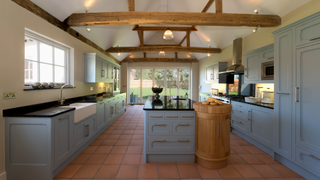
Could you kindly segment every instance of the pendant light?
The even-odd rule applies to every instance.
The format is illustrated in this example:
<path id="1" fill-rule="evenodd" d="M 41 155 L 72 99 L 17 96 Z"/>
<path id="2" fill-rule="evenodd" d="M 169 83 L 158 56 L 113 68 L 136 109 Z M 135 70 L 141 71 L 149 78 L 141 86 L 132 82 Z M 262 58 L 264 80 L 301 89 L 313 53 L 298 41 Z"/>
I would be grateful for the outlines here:
<path id="1" fill-rule="evenodd" d="M 164 32 L 163 39 L 168 40 L 172 40 L 174 37 L 173 32 L 169 29 L 171 28 L 166 28 L 168 29 Z"/>

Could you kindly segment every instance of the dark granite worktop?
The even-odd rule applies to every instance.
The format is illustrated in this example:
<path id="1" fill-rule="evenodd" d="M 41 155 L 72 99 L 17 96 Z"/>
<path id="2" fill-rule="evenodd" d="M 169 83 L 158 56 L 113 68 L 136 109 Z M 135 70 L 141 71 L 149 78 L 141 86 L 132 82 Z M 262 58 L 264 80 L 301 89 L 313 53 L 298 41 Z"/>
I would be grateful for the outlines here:
<path id="1" fill-rule="evenodd" d="M 271 109 L 274 109 L 274 104 L 272 104 L 262 103 L 258 101 L 259 102 L 253 103 L 245 102 L 245 100 L 232 100 L 231 98 L 231 101 L 239 102 L 247 104 L 252 105 L 263 107 Z M 232 102 L 231 103 L 232 105 Z"/>
<path id="2" fill-rule="evenodd" d="M 144 110 L 156 110 L 175 111 L 194 111 L 193 107 L 193 103 L 195 103 L 190 99 L 186 99 L 183 97 L 181 95 L 179 99 L 179 96 L 162 96 L 158 99 L 157 100 L 155 96 L 148 96 L 148 97 L 145 103 Z"/>
<path id="3" fill-rule="evenodd" d="M 78 97 L 67 99 L 64 101 L 64 105 L 60 105 L 59 101 L 55 101 L 26 106 L 15 108 L 3 110 L 3 117 L 52 117 L 71 111 L 75 110 L 76 109 L 72 107 L 68 107 L 68 105 L 76 102 L 91 103 L 96 103 L 105 99 L 113 98 L 121 94 L 119 94 L 109 97 L 105 97 L 102 92 L 101 94 L 96 94 Z"/>

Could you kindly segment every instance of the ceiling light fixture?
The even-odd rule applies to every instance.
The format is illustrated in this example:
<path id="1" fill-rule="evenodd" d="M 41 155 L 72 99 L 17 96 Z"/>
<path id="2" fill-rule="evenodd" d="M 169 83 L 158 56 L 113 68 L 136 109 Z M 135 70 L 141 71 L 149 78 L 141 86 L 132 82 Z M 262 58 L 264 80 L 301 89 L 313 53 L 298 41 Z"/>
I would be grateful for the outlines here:
<path id="1" fill-rule="evenodd" d="M 260 27 L 260 25 L 258 25 L 253 31 L 254 33 L 257 32 Z"/>
<path id="2" fill-rule="evenodd" d="M 87 24 L 84 24 L 85 27 L 88 32 L 90 32 L 90 29 Z"/>
<path id="3" fill-rule="evenodd" d="M 168 40 L 172 40 L 174 37 L 173 32 L 169 29 L 171 28 L 166 28 L 168 29 L 164 32 L 163 39 Z"/>
<path id="4" fill-rule="evenodd" d="M 258 10 L 256 9 L 255 8 L 254 13 L 258 14 Z"/>
<path id="5" fill-rule="evenodd" d="M 159 55 L 164 56 L 165 56 L 165 51 L 161 51 L 160 50 Z"/>
<path id="6" fill-rule="evenodd" d="M 208 51 L 207 57 L 210 57 L 211 55 Z M 210 48 L 211 48 L 209 44 L 208 46 Z"/>

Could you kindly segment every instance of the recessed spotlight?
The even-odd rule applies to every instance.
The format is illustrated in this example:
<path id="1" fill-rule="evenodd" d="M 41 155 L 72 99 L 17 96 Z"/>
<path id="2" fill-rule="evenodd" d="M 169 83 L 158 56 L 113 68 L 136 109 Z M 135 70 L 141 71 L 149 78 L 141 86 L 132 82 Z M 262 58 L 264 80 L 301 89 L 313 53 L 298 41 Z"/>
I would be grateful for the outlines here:
<path id="1" fill-rule="evenodd" d="M 254 13 L 258 14 L 258 10 L 256 9 L 255 8 Z"/>
<path id="2" fill-rule="evenodd" d="M 90 32 L 90 29 L 87 24 L 84 24 L 85 27 L 88 32 Z"/>

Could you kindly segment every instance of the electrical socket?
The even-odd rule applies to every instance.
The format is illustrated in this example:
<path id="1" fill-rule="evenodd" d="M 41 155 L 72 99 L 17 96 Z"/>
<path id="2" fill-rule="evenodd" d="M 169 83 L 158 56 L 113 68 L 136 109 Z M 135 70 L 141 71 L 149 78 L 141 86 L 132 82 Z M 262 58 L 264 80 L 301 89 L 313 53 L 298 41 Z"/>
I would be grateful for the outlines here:
<path id="1" fill-rule="evenodd" d="M 2 95 L 4 95 L 4 98 L 5 100 L 10 99 L 15 99 L 16 97 L 16 92 L 6 92 Z"/>
<path id="2" fill-rule="evenodd" d="M 90 91 L 93 91 L 93 87 L 90 87 Z"/>

